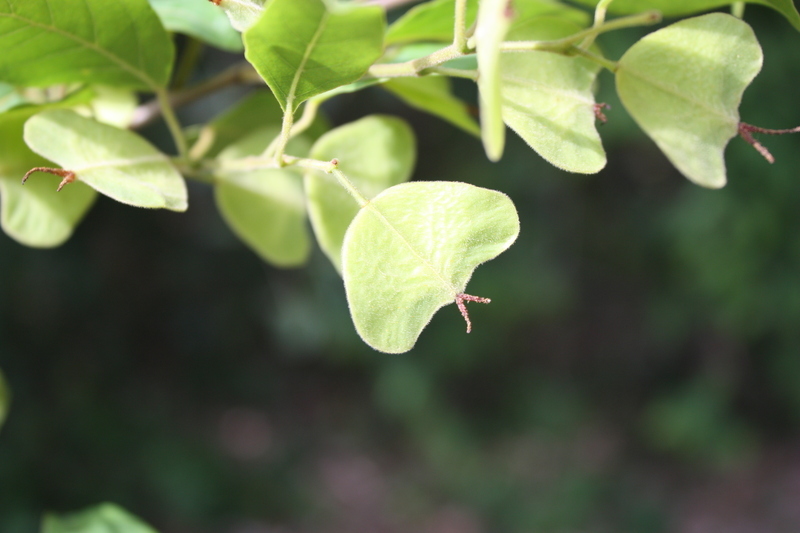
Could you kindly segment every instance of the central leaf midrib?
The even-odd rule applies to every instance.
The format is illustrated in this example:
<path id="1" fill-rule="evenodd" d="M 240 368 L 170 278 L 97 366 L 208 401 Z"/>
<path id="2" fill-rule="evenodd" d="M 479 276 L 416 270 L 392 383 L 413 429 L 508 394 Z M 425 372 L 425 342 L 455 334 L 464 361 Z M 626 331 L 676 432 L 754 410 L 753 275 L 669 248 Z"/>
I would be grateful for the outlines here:
<path id="1" fill-rule="evenodd" d="M 287 112 L 294 113 L 294 101 L 296 97 L 297 87 L 305 69 L 307 63 L 316 46 L 317 43 L 325 29 L 331 14 L 326 10 L 322 15 L 317 29 L 306 47 L 302 58 L 293 78 L 287 98 Z"/>
<path id="2" fill-rule="evenodd" d="M 0 17 L 7 17 L 24 23 L 36 28 L 51 32 L 78 43 L 106 57 L 111 61 L 137 78 L 141 80 L 149 87 L 154 90 L 158 89 L 160 86 L 144 72 L 135 68 L 121 58 L 100 47 L 95 43 L 86 40 L 65 31 L 55 26 L 43 24 L 20 16 L 14 13 L 0 13 Z"/>
<path id="3" fill-rule="evenodd" d="M 374 203 L 371 201 L 363 207 L 371 210 L 386 226 L 392 230 L 413 255 L 419 259 L 420 263 L 427 267 L 442 284 L 444 286 L 449 289 L 454 296 L 459 292 L 451 283 L 447 281 L 437 269 L 426 259 L 416 249 L 403 233 L 401 232 L 391 223 Z"/>

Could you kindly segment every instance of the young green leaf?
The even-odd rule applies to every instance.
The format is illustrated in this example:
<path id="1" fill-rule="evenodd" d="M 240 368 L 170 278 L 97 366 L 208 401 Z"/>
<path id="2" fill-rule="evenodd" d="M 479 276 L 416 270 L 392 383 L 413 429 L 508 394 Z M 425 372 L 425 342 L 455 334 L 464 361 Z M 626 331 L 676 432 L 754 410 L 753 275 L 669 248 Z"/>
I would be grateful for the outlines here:
<path id="1" fill-rule="evenodd" d="M 245 31 L 257 21 L 263 13 L 265 3 L 269 0 L 220 0 L 217 4 L 227 15 L 233 28 L 241 32 Z"/>
<path id="2" fill-rule="evenodd" d="M 652 9 L 658 9 L 665 17 L 683 16 L 730 5 L 733 0 L 614 0 L 608 8 L 611 13 L 628 14 L 636 13 Z M 800 16 L 792 0 L 743 0 L 749 3 L 761 4 L 771 7 L 783 15 L 796 29 L 800 30 Z M 595 6 L 599 0 L 576 0 L 585 5 Z"/>
<path id="3" fill-rule="evenodd" d="M 68 2 L 45 0 L 26 0 L 22 2 L 3 2 L 0 5 L 0 80 L 17 85 L 34 86 L 47 86 L 62 83 L 85 82 L 137 89 L 155 90 L 167 86 L 174 57 L 174 50 L 171 40 L 147 0 L 73 0 Z"/>
<path id="4" fill-rule="evenodd" d="M 0 430 L 7 416 L 8 411 L 11 398 L 10 392 L 9 390 L 2 372 L 0 369 Z"/>
<path id="5" fill-rule="evenodd" d="M 475 136 L 480 136 L 480 128 L 470 114 L 467 105 L 452 94 L 450 90 L 450 83 L 447 77 L 426 76 L 422 77 L 397 78 L 386 82 L 381 86 L 396 95 L 412 107 L 434 114 Z"/>
<path id="6" fill-rule="evenodd" d="M 760 70 L 762 62 L 761 49 L 751 28 L 739 19 L 723 13 L 713 13 L 679 22 L 648 35 L 632 46 L 621 58 L 616 76 L 617 91 L 623 104 L 643 130 L 651 137 L 670 160 L 687 178 L 700 185 L 712 188 L 723 187 L 726 182 L 724 150 L 729 140 L 738 133 L 739 116 L 738 109 L 743 92 Z"/>
<path id="7" fill-rule="evenodd" d="M 408 42 L 429 41 L 442 42 L 452 42 L 454 37 L 454 22 L 455 0 L 436 0 L 423 3 L 412 8 L 392 24 L 388 29 L 386 37 L 386 44 L 390 45 Z M 467 0 L 466 22 L 468 27 L 475 21 L 478 9 L 478 0 Z"/>
<path id="8" fill-rule="evenodd" d="M 570 57 L 548 52 L 516 52 L 502 54 L 500 61 L 500 73 L 502 100 L 502 116 L 506 124 L 521 136 L 533 149 L 554 166 L 571 172 L 584 173 L 596 173 L 605 166 L 606 158 L 596 126 L 595 104 L 593 88 L 600 66 L 579 57 Z M 547 17 L 538 17 L 520 25 L 515 24 L 508 36 L 508 40 L 555 40 L 575 33 L 581 29 L 568 21 Z"/>
<path id="9" fill-rule="evenodd" d="M 497 256 L 513 243 L 519 233 L 519 222 L 516 210 L 510 199 L 502 193 L 457 182 L 414 182 L 394 186 L 381 193 L 362 208 L 348 229 L 342 250 L 342 269 L 350 312 L 359 335 L 374 349 L 390 353 L 402 353 L 411 349 L 424 328 L 438 309 L 450 303 L 460 303 L 473 298 L 462 294 L 476 266 Z"/>
<path id="10" fill-rule="evenodd" d="M 386 116 L 373 115 L 330 131 L 319 139 L 312 148 L 310 157 L 319 160 L 338 159 L 338 168 L 348 176 L 359 191 L 368 198 L 373 197 L 388 187 L 409 180 L 417 157 L 413 133 L 408 125 L 400 119 Z M 330 175 L 317 171 L 308 170 L 305 176 L 305 187 L 310 218 L 318 243 L 337 269 L 341 273 L 341 250 L 346 230 L 360 209 L 349 195 Z"/>
<path id="11" fill-rule="evenodd" d="M 233 170 L 218 172 L 214 188 L 216 203 L 224 219 L 238 237 L 266 261 L 276 266 L 285 268 L 300 266 L 306 262 L 311 248 L 311 242 L 306 223 L 305 199 L 300 175 L 296 170 L 284 169 L 259 169 L 255 170 Z M 222 152 L 219 157 L 222 162 L 260 154 L 271 139 L 279 132 L 279 128 L 273 127 L 254 132 Z M 308 146 L 303 139 L 293 139 L 289 146 L 291 153 L 301 155 L 307 153 Z"/>
<path id="12" fill-rule="evenodd" d="M 502 103 L 500 73 L 500 46 L 509 30 L 513 15 L 513 9 L 510 0 L 483 0 L 479 6 L 478 19 L 475 33 L 477 58 L 480 75 L 478 81 L 482 138 L 487 157 L 492 161 L 498 161 L 502 156 L 505 139 L 505 126 L 502 116 Z"/>
<path id="13" fill-rule="evenodd" d="M 156 531 L 136 517 L 115 504 L 105 503 L 79 512 L 63 515 L 46 514 L 44 518 L 41 533 L 156 533 Z"/>
<path id="14" fill-rule="evenodd" d="M 243 50 L 243 46 L 240 34 L 234 29 L 223 11 L 210 2 L 200 2 L 196 0 L 148 0 L 167 30 L 186 34 L 222 49 L 235 52 Z"/>
<path id="15" fill-rule="evenodd" d="M 358 80 L 381 55 L 383 50 L 384 12 L 380 7 L 342 7 L 331 11 L 322 0 L 270 0 L 261 19 L 244 33 L 245 55 L 273 91 L 284 111 L 293 113 L 304 100 L 335 88 Z"/>
<path id="16" fill-rule="evenodd" d="M 123 203 L 139 207 L 162 208 L 177 211 L 185 211 L 187 207 L 187 194 L 185 182 L 166 156 L 138 135 L 128 130 L 123 130 L 88 119 L 68 110 L 52 110 L 37 114 L 25 122 L 24 139 L 28 146 L 36 153 L 58 164 L 78 179 L 103 194 Z"/>
<path id="17" fill-rule="evenodd" d="M 52 176 L 41 176 L 23 186 L 20 180 L 29 169 L 49 163 L 31 151 L 22 139 L 24 122 L 41 109 L 36 107 L 26 107 L 0 114 L 0 137 L 3 141 L 0 145 L 0 222 L 5 233 L 21 243 L 33 247 L 52 247 L 60 245 L 71 236 L 77 223 L 81 220 L 94 201 L 97 193 L 89 187 L 79 183 L 60 192 L 56 192 L 57 179 Z"/>

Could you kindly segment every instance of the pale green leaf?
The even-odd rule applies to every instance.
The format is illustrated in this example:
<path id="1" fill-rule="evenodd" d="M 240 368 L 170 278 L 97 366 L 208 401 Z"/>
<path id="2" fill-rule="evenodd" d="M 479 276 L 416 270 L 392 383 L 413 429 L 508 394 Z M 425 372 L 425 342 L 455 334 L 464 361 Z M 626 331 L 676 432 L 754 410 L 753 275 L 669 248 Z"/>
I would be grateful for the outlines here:
<path id="1" fill-rule="evenodd" d="M 394 22 L 387 31 L 386 40 L 387 45 L 409 42 L 420 41 L 452 42 L 454 37 L 454 20 L 455 0 L 435 0 L 415 6 Z M 478 9 L 478 0 L 468 0 L 466 21 L 468 27 L 475 21 Z"/>
<path id="2" fill-rule="evenodd" d="M 258 21 L 264 11 L 264 7 L 268 0 L 219 0 L 218 5 L 227 15 L 233 28 L 241 32 L 243 32 Z"/>
<path id="3" fill-rule="evenodd" d="M 0 113 L 27 103 L 27 101 L 21 93 L 14 86 L 0 82 Z"/>
<path id="4" fill-rule="evenodd" d="M 502 116 L 506 124 L 521 136 L 533 149 L 554 166 L 571 172 L 596 173 L 605 166 L 606 158 L 596 126 L 595 103 L 592 89 L 600 67 L 580 57 L 570 57 L 548 52 L 516 52 L 502 54 L 500 62 L 500 74 L 503 103 Z M 508 40 L 555 40 L 575 33 L 581 29 L 568 21 L 546 17 L 538 17 L 513 28 L 508 36 Z"/>
<path id="5" fill-rule="evenodd" d="M 47 514 L 44 518 L 41 533 L 157 533 L 154 529 L 119 506 L 107 502 L 78 512 L 64 515 Z"/>
<path id="6" fill-rule="evenodd" d="M 648 35 L 632 46 L 620 60 L 616 77 L 617 90 L 623 104 L 643 130 L 651 137 L 670 160 L 687 178 L 700 185 L 713 188 L 723 187 L 726 182 L 724 150 L 729 140 L 737 134 L 739 121 L 738 109 L 743 92 L 762 67 L 762 51 L 751 28 L 739 19 L 723 13 L 714 13 L 678 22 Z"/>
<path id="7" fill-rule="evenodd" d="M 502 102 L 500 72 L 500 46 L 509 30 L 513 15 L 513 9 L 510 0 L 482 0 L 479 7 L 477 24 L 475 33 L 477 58 L 479 71 L 478 85 L 480 98 L 480 113 L 482 140 L 488 158 L 492 161 L 498 161 L 502 156 L 505 140 L 505 126 L 502 115 Z"/>
<path id="8" fill-rule="evenodd" d="M 409 105 L 440 117 L 473 135 L 480 136 L 480 128 L 469 112 L 467 105 L 452 94 L 450 90 L 450 83 L 447 77 L 427 76 L 416 78 L 396 78 L 385 83 L 381 86 L 395 94 Z"/>
<path id="9" fill-rule="evenodd" d="M 52 110 L 35 115 L 26 122 L 24 129 L 24 140 L 33 151 L 66 169 L 75 173 L 78 179 L 100 192 L 120 202 L 139 207 L 164 208 L 176 211 L 185 211 L 187 207 L 187 194 L 185 182 L 166 156 L 138 135 L 128 130 L 123 130 L 94 121 L 67 110 Z"/>
<path id="10" fill-rule="evenodd" d="M 0 137 L 3 141 L 0 145 L 0 222 L 5 233 L 24 245 L 35 247 L 52 247 L 60 245 L 72 235 L 75 227 L 93 203 L 96 194 L 90 187 L 77 182 L 59 192 L 55 192 L 60 179 L 50 175 L 36 175 L 23 186 L 21 180 L 27 171 L 34 167 L 50 164 L 30 150 L 23 140 L 23 124 L 33 115 L 43 108 L 31 106 L 10 111 L 0 115 Z"/>
<path id="11" fill-rule="evenodd" d="M 319 139 L 312 148 L 310 157 L 319 160 L 338 160 L 340 169 L 366 198 L 372 198 L 385 189 L 409 179 L 413 170 L 416 157 L 415 139 L 409 126 L 401 119 L 385 116 L 373 115 L 330 131 Z M 346 230 L 359 210 L 358 205 L 330 174 L 309 170 L 304 178 L 310 218 L 318 243 L 337 269 L 341 273 L 341 248 Z"/>
<path id="12" fill-rule="evenodd" d="M 475 268 L 506 250 L 515 240 L 519 231 L 519 222 L 516 210 L 510 199 L 502 193 L 456 182 L 413 182 L 389 188 L 369 202 L 356 216 L 346 234 L 342 251 L 343 276 L 351 314 L 358 334 L 374 349 L 390 353 L 401 353 L 411 349 L 424 328 L 438 309 L 455 301 L 464 291 Z"/>
<path id="13" fill-rule="evenodd" d="M 284 110 L 293 113 L 304 100 L 335 88 L 358 80 L 381 55 L 383 50 L 384 12 L 380 7 L 343 7 L 331 12 L 322 0 L 270 0 L 260 20 L 244 33 L 245 55 L 270 87 Z"/>
<path id="14" fill-rule="evenodd" d="M 217 206 L 226 222 L 236 235 L 263 259 L 273 265 L 284 268 L 300 266 L 307 261 L 312 246 L 306 223 L 305 197 L 303 192 L 302 177 L 296 170 L 284 169 L 259 169 L 251 170 L 221 171 L 217 174 L 214 187 Z M 279 127 L 269 127 L 254 132 L 229 147 L 219 155 L 221 162 L 259 155 L 279 131 Z M 294 138 L 286 149 L 294 154 L 305 155 L 309 150 L 308 142 L 302 138 Z"/>
<path id="15" fill-rule="evenodd" d="M 610 13 L 629 14 L 636 13 L 651 9 L 657 9 L 664 15 L 670 17 L 683 16 L 713 9 L 732 4 L 734 0 L 615 0 L 610 4 L 609 9 Z M 764 5 L 771 7 L 783 15 L 796 29 L 800 30 L 800 16 L 792 0 L 745 0 L 746 2 Z M 595 6 L 599 0 L 575 0 L 586 5 Z"/>
<path id="16" fill-rule="evenodd" d="M 241 51 L 243 47 L 240 34 L 234 29 L 222 10 L 209 1 L 189 0 L 148 0 L 158 15 L 167 30 L 186 34 L 217 47 L 229 51 Z"/>
<path id="17" fill-rule="evenodd" d="M 0 369 L 0 429 L 1 429 L 7 416 L 11 399 L 11 394 L 4 377 L 2 372 Z"/>
<path id="18" fill-rule="evenodd" d="M 121 128 L 127 128 L 131 123 L 138 105 L 138 100 L 135 94 L 129 90 L 102 86 L 96 86 L 91 89 L 95 95 L 89 106 L 93 118 L 100 122 Z"/>
<path id="19" fill-rule="evenodd" d="M 174 49 L 170 38 L 147 0 L 76 0 L 64 1 L 42 0 L 25 0 L 0 2 L 0 79 L 11 84 L 30 86 L 48 86 L 61 83 L 84 82 L 129 88 L 153 90 L 167 86 L 174 57 Z"/>

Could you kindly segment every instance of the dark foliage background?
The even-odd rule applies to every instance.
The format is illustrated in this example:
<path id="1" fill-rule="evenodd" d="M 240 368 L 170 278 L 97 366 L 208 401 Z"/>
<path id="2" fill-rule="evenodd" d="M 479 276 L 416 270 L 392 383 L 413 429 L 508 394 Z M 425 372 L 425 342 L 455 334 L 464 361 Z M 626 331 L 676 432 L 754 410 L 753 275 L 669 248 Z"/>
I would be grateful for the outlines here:
<path id="1" fill-rule="evenodd" d="M 522 234 L 512 250 L 477 270 L 469 291 L 493 298 L 491 306 L 471 306 L 475 330 L 468 336 L 454 306 L 442 309 L 411 353 L 395 357 L 373 352 L 358 339 L 349 320 L 341 281 L 319 251 L 305 270 L 281 271 L 265 265 L 239 243 L 219 219 L 208 187 L 192 186 L 190 211 L 183 215 L 134 209 L 101 199 L 69 243 L 53 251 L 32 250 L 0 237 L 0 363 L 15 396 L 0 442 L 0 532 L 37 532 L 42 511 L 68 512 L 107 500 L 119 503 L 166 533 L 502 532 L 775 533 L 800 531 L 800 152 L 797 138 L 763 138 L 779 161 L 771 167 L 741 140 L 733 140 L 728 148 L 729 185 L 721 191 L 706 191 L 685 181 L 636 128 L 614 96 L 612 76 L 602 76 L 599 100 L 610 102 L 609 123 L 602 128 L 610 165 L 597 176 L 565 175 L 546 164 L 513 135 L 501 164 L 487 162 L 477 141 L 432 118 L 410 110 L 379 89 L 341 97 L 325 110 L 335 125 L 378 111 L 405 116 L 419 135 L 420 158 L 415 179 L 460 180 L 508 192 L 521 212 Z M 799 125 L 800 35 L 773 12 L 748 4 L 747 14 L 766 52 L 764 70 L 744 96 L 742 120 L 774 129 Z M 242 93 L 230 90 L 183 111 L 186 122 L 203 120 Z M 601 38 L 610 57 L 618 57 L 642 31 Z M 207 76 L 233 59 L 208 51 L 199 75 Z"/>

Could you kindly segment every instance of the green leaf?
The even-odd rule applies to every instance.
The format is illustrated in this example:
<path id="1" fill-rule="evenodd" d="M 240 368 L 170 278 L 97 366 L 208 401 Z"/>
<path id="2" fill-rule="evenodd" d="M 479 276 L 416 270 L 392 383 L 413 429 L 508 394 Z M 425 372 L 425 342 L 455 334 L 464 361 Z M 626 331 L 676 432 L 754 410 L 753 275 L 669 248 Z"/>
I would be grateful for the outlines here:
<path id="1" fill-rule="evenodd" d="M 743 92 L 760 70 L 762 62 L 761 49 L 751 28 L 744 22 L 727 14 L 713 13 L 679 22 L 648 35 L 630 48 L 620 60 L 616 78 L 617 90 L 623 104 L 643 130 L 651 137 L 670 160 L 687 178 L 700 185 L 712 188 L 723 187 L 726 182 L 724 150 L 729 140 L 737 134 L 739 121 L 738 109 Z"/>
<path id="2" fill-rule="evenodd" d="M 138 105 L 138 100 L 135 94 L 129 90 L 102 86 L 95 86 L 91 89 L 94 94 L 89 107 L 92 116 L 99 122 L 122 128 L 126 128 L 131 124 Z"/>
<path id="3" fill-rule="evenodd" d="M 135 133 L 99 123 L 67 110 L 52 110 L 37 114 L 27 121 L 24 128 L 24 140 L 33 151 L 74 173 L 78 179 L 103 194 L 123 203 L 139 207 L 162 208 L 177 211 L 185 211 L 187 207 L 187 194 L 185 182 L 166 156 Z"/>
<path id="4" fill-rule="evenodd" d="M 218 5 L 225 12 L 229 19 L 232 26 L 238 31 L 243 32 L 258 21 L 264 10 L 264 6 L 268 0 L 221 0 Z"/>
<path id="5" fill-rule="evenodd" d="M 218 173 L 214 188 L 217 206 L 226 222 L 238 237 L 266 261 L 276 266 L 285 268 L 299 266 L 307 261 L 311 247 L 310 237 L 305 222 L 306 218 L 305 199 L 300 175 L 297 171 L 288 169 L 260 169 L 256 170 L 225 171 Z M 263 151 L 267 144 L 280 130 L 275 127 L 254 132 L 222 152 L 219 157 L 223 161 L 257 155 Z M 309 149 L 302 138 L 290 141 L 288 148 L 293 153 L 304 155 Z"/>
<path id="6" fill-rule="evenodd" d="M 480 74 L 478 81 L 482 138 L 487 157 L 492 161 L 498 161 L 502 156 L 505 140 L 505 126 L 502 115 L 502 103 L 500 73 L 500 46 L 509 30 L 513 15 L 513 11 L 510 0 L 483 0 L 480 4 L 475 35 L 478 66 Z"/>
<path id="7" fill-rule="evenodd" d="M 438 309 L 455 301 L 463 292 L 475 268 L 482 263 L 496 257 L 513 243 L 519 233 L 519 222 L 516 210 L 510 199 L 502 193 L 456 182 L 413 182 L 389 188 L 369 202 L 356 216 L 346 234 L 342 251 L 343 276 L 351 314 L 358 333 L 374 349 L 390 353 L 402 353 L 412 348 L 421 332 Z"/>
<path id="8" fill-rule="evenodd" d="M 63 515 L 46 514 L 44 518 L 41 533 L 156 533 L 156 531 L 136 517 L 115 504 L 105 503 L 79 512 Z"/>
<path id="9" fill-rule="evenodd" d="M 448 78 L 431 76 L 416 78 L 397 78 L 384 83 L 382 87 L 392 92 L 412 107 L 422 110 L 440 117 L 473 135 L 480 137 L 480 128 L 470 114 L 466 104 L 451 94 L 450 89 L 450 82 Z"/>
<path id="10" fill-rule="evenodd" d="M 339 168 L 365 197 L 372 198 L 388 187 L 408 180 L 412 173 L 416 157 L 415 140 L 410 127 L 401 119 L 385 116 L 373 115 L 335 129 L 322 136 L 311 149 L 310 157 L 319 160 L 339 159 Z M 359 210 L 358 205 L 340 185 L 328 174 L 309 170 L 305 176 L 305 187 L 310 218 L 318 243 L 337 269 L 341 273 L 341 250 L 345 232 Z"/>
<path id="11" fill-rule="evenodd" d="M 554 166 L 571 172 L 596 173 L 605 166 L 606 158 L 596 126 L 595 102 L 592 90 L 600 67 L 580 57 L 569 57 L 549 52 L 517 52 L 502 54 L 500 62 L 500 77 L 503 102 L 502 116 L 506 124 L 519 134 L 533 149 Z M 575 33 L 581 29 L 568 21 L 547 17 L 539 17 L 519 26 L 515 25 L 508 36 L 508 40 L 555 40 Z"/>
<path id="12" fill-rule="evenodd" d="M 384 10 L 378 7 L 345 7 L 330 12 L 322 0 L 270 0 L 260 20 L 244 33 L 246 56 L 273 91 L 283 110 L 293 113 L 304 100 L 335 88 L 358 80 L 381 55 L 383 50 Z"/>
<path id="13" fill-rule="evenodd" d="M 24 0 L 24 2 L 0 2 L 0 72 L 0 81 L 27 86 L 48 86 L 62 83 L 85 82 L 137 89 L 155 90 L 167 86 L 175 53 L 172 42 L 147 0 L 73 0 L 69 1 L 35 0 Z"/>
<path id="14" fill-rule="evenodd" d="M 49 163 L 31 151 L 23 140 L 23 128 L 25 121 L 43 108 L 32 106 L 13 110 L 0 115 L 0 137 L 3 141 L 0 145 L 0 223 L 5 233 L 24 245 L 35 247 L 52 247 L 60 245 L 71 236 L 77 223 L 81 220 L 94 201 L 96 194 L 89 186 L 77 183 L 59 192 L 55 192 L 59 178 L 47 175 L 37 176 L 23 186 L 20 180 L 30 168 L 44 166 Z"/>
<path id="15" fill-rule="evenodd" d="M 10 391 L 6 383 L 5 379 L 1 370 L 0 371 L 0 429 L 1 429 L 7 416 L 11 399 Z"/>
<path id="16" fill-rule="evenodd" d="M 668 17 L 683 16 L 713 9 L 731 4 L 733 0 L 615 0 L 609 7 L 610 13 L 629 14 L 636 13 L 651 9 L 658 9 L 663 15 Z M 800 16 L 792 0 L 745 0 L 746 2 L 764 5 L 771 7 L 783 15 L 796 29 L 800 30 Z M 595 7 L 599 0 L 577 0 L 578 2 Z"/>
<path id="17" fill-rule="evenodd" d="M 0 113 L 4 112 L 15 107 L 28 103 L 24 97 L 14 86 L 0 82 Z"/>
<path id="18" fill-rule="evenodd" d="M 454 37 L 454 20 L 455 0 L 436 0 L 415 6 L 394 22 L 387 31 L 386 40 L 387 45 L 409 42 L 420 41 L 452 42 Z M 478 0 L 468 0 L 466 21 L 468 26 L 474 22 L 478 11 Z"/>
<path id="19" fill-rule="evenodd" d="M 242 50 L 243 46 L 240 34 L 234 29 L 223 11 L 210 2 L 206 1 L 202 2 L 195 0 L 148 0 L 167 30 L 186 34 L 225 50 L 236 52 Z"/>

